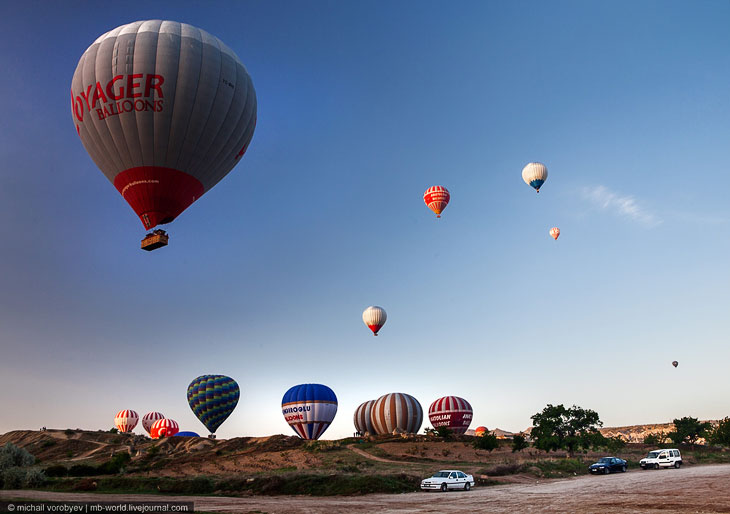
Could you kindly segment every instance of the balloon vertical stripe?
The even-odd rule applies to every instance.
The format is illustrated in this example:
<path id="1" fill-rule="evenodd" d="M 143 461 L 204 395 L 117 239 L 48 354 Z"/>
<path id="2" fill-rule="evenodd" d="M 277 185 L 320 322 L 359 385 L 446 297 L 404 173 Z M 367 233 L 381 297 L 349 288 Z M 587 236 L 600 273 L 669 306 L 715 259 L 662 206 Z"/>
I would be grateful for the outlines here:
<path id="1" fill-rule="evenodd" d="M 407 433 L 417 433 L 422 423 L 423 417 L 423 411 L 419 402 L 413 397 L 407 394 L 401 393 L 392 393 L 380 397 L 373 406 L 371 412 L 371 420 L 373 427 L 377 434 L 387 434 L 391 433 L 397 429 Z"/>

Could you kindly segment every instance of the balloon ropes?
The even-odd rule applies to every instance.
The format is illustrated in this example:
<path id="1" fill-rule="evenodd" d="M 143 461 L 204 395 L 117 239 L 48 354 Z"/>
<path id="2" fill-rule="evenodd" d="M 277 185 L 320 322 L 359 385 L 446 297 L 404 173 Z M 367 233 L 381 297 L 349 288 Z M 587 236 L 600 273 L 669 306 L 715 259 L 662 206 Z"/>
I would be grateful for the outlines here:
<path id="1" fill-rule="evenodd" d="M 236 380 L 223 375 L 202 375 L 193 380 L 187 388 L 187 397 L 189 405 L 195 415 L 209 431 L 211 439 L 220 425 L 228 418 L 235 408 L 240 397 L 240 390 Z"/>
<path id="2" fill-rule="evenodd" d="M 322 435 L 332 422 L 336 414 L 338 405 L 337 398 L 333 390 L 323 384 L 302 384 L 291 387 L 284 395 L 282 399 L 282 413 L 286 421 L 302 439 L 311 440 L 316 440 Z"/>
<path id="3" fill-rule="evenodd" d="M 377 336 L 379 331 L 385 323 L 387 319 L 387 313 L 382 307 L 376 306 L 369 306 L 364 311 L 362 315 L 363 323 L 372 331 L 374 336 Z"/>
<path id="4" fill-rule="evenodd" d="M 522 169 L 522 177 L 525 183 L 534 188 L 539 193 L 540 188 L 544 183 L 548 176 L 547 168 L 544 164 L 537 162 L 530 162 Z"/>
<path id="5" fill-rule="evenodd" d="M 132 431 L 138 423 L 139 417 L 135 411 L 131 410 L 122 410 L 117 413 L 114 420 L 115 425 L 119 432 L 124 433 L 128 433 Z"/>
<path id="6" fill-rule="evenodd" d="M 448 204 L 450 199 L 450 193 L 444 186 L 432 186 L 425 191 L 423 198 L 425 203 L 431 211 L 432 210 L 437 216 L 439 219 L 442 212 Z"/>
<path id="7" fill-rule="evenodd" d="M 246 69 L 234 52 L 214 36 L 191 25 L 172 21 L 148 20 L 122 25 L 100 36 L 81 56 L 71 82 L 71 112 L 76 131 L 91 158 L 137 214 L 146 230 L 171 222 L 188 207 L 214 186 L 236 165 L 247 150 L 255 129 L 257 105 L 253 83 Z"/>

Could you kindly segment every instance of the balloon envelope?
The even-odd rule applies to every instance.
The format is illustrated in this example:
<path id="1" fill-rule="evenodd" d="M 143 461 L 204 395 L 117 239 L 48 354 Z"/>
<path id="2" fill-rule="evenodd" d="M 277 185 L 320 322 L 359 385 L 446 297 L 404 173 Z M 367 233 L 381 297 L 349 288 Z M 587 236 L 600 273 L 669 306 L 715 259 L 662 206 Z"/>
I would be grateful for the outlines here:
<path id="1" fill-rule="evenodd" d="M 134 429 L 137 424 L 139 419 L 139 415 L 135 411 L 131 410 L 121 410 L 116 414 L 114 422 L 115 422 L 115 425 L 119 432 L 126 433 L 130 432 Z"/>
<path id="2" fill-rule="evenodd" d="M 365 402 L 358 406 L 354 414 L 354 424 L 357 431 L 361 434 L 367 433 L 371 434 L 375 434 L 371 419 L 371 410 L 376 401 L 377 400 L 372 400 Z"/>
<path id="3" fill-rule="evenodd" d="M 174 435 L 178 437 L 201 437 L 196 432 L 188 431 L 181 431 L 183 432 L 178 432 Z"/>
<path id="4" fill-rule="evenodd" d="M 81 56 L 71 82 L 71 107 L 72 119 L 82 143 L 92 159 L 137 214 L 146 229 L 170 222 L 223 178 L 239 161 L 251 141 L 256 121 L 256 94 L 249 74 L 234 52 L 217 38 L 191 25 L 172 21 L 148 20 L 122 25 L 100 36 Z"/>
<path id="5" fill-rule="evenodd" d="M 677 367 L 679 363 L 677 362 L 679 361 L 673 361 L 672 364 L 675 368 Z"/>
<path id="6" fill-rule="evenodd" d="M 161 437 L 168 437 L 173 436 L 179 432 L 179 426 L 177 422 L 171 419 L 160 419 L 155 422 L 152 426 L 150 432 L 150 438 L 157 439 Z"/>
<path id="7" fill-rule="evenodd" d="M 193 380 L 187 388 L 187 398 L 190 407 L 198 418 L 213 435 L 221 424 L 228 418 L 235 408 L 240 397 L 240 390 L 236 380 L 223 375 L 202 375 Z"/>
<path id="8" fill-rule="evenodd" d="M 371 421 L 374 429 L 377 434 L 389 434 L 395 431 L 399 431 L 407 433 L 417 433 L 421 426 L 423 419 L 423 411 L 421 405 L 413 396 L 403 393 L 392 393 L 384 395 L 377 399 L 371 410 Z"/>
<path id="9" fill-rule="evenodd" d="M 362 317 L 364 323 L 367 325 L 376 337 L 379 331 L 387 320 L 387 313 L 382 307 L 376 306 L 369 306 L 364 311 Z"/>
<path id="10" fill-rule="evenodd" d="M 445 427 L 452 431 L 455 434 L 463 434 L 467 431 L 473 416 L 473 411 L 471 405 L 465 399 L 454 396 L 445 396 L 433 402 L 429 408 L 429 420 L 434 428 Z"/>
<path id="11" fill-rule="evenodd" d="M 480 426 L 475 429 L 475 435 L 477 436 L 481 436 L 485 435 L 488 431 L 488 429 L 487 428 L 483 426 Z"/>
<path id="12" fill-rule="evenodd" d="M 450 200 L 450 193 L 444 186 L 433 186 L 426 190 L 423 197 L 425 203 L 437 216 L 439 219 L 441 213 L 447 206 Z"/>
<path id="13" fill-rule="evenodd" d="M 557 240 L 560 235 L 560 229 L 556 227 L 552 227 L 549 232 L 550 236 Z"/>
<path id="14" fill-rule="evenodd" d="M 335 393 L 327 386 L 320 384 L 301 384 L 292 387 L 284 395 L 282 399 L 282 412 L 286 421 L 302 439 L 318 439 L 330 425 L 336 415 L 338 403 Z"/>
<path id="15" fill-rule="evenodd" d="M 544 164 L 537 162 L 530 162 L 522 169 L 522 177 L 525 183 L 526 183 L 535 189 L 539 194 L 539 190 L 546 180 L 548 176 L 547 168 Z"/>
<path id="16" fill-rule="evenodd" d="M 152 426 L 156 421 L 160 419 L 164 419 L 166 417 L 162 413 L 153 411 L 154 412 L 147 412 L 142 419 L 142 425 L 145 430 L 149 434 Z"/>

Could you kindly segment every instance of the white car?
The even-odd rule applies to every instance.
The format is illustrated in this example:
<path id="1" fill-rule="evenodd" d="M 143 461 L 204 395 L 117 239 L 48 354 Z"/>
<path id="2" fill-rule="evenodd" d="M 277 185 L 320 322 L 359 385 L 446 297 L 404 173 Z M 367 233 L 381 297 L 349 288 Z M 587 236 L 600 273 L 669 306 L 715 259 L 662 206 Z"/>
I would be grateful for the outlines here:
<path id="1" fill-rule="evenodd" d="M 679 449 L 662 449 L 650 451 L 646 458 L 640 459 L 640 467 L 643 469 L 657 469 L 661 467 L 669 468 L 670 467 L 679 468 L 682 464 L 682 458 Z"/>
<path id="2" fill-rule="evenodd" d="M 442 470 L 435 473 L 432 477 L 422 480 L 421 485 L 421 490 L 439 490 L 444 492 L 450 489 L 460 489 L 468 491 L 473 487 L 475 483 L 472 475 L 466 474 L 458 470 Z"/>

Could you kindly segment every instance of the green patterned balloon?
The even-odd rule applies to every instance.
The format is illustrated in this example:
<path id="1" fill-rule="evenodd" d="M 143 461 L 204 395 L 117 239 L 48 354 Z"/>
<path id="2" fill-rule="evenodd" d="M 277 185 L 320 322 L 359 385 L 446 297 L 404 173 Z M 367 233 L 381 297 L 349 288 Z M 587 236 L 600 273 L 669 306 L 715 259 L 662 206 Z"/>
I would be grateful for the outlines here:
<path id="1" fill-rule="evenodd" d="M 240 390 L 236 381 L 229 377 L 222 375 L 202 375 L 193 380 L 188 387 L 187 392 L 188 402 L 194 413 L 210 432 L 213 435 L 217 429 L 229 416 L 237 405 L 240 395 Z"/>

